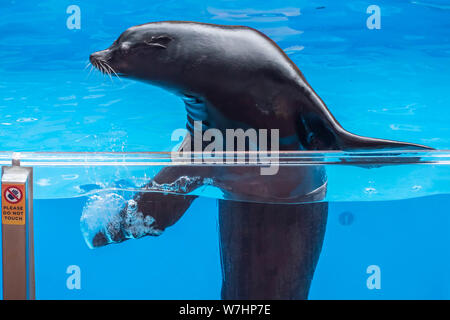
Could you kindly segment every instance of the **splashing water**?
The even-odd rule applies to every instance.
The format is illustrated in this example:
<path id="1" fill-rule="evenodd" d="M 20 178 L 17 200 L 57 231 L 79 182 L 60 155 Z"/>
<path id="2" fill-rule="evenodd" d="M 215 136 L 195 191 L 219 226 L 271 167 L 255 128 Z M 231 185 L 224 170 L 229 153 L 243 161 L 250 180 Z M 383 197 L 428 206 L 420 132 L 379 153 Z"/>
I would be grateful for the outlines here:
<path id="1" fill-rule="evenodd" d="M 83 209 L 82 215 L 80 219 L 80 227 L 84 238 L 87 245 L 92 249 L 98 246 L 122 241 L 128 239 L 133 239 L 148 235 L 159 236 L 163 231 L 155 228 L 154 227 L 155 219 L 149 215 L 144 217 L 143 213 L 137 211 L 137 203 L 133 200 L 127 200 L 123 197 L 115 193 L 108 193 L 91 196 Z"/>
<path id="2" fill-rule="evenodd" d="M 188 193 L 192 191 L 197 187 L 204 185 L 213 185 L 215 179 L 209 178 L 203 178 L 199 176 L 195 176 L 191 177 L 187 176 L 181 176 L 171 183 L 162 183 L 160 184 L 154 181 L 153 181 L 145 188 L 148 190 L 152 190 L 162 192 L 184 193 Z"/>
<path id="3" fill-rule="evenodd" d="M 116 193 L 121 191 L 116 192 L 106 191 L 90 196 L 84 207 L 80 220 L 80 228 L 86 243 L 91 249 L 108 244 L 121 242 L 127 239 L 136 239 L 147 235 L 158 236 L 164 231 L 156 228 L 155 218 L 149 215 L 145 215 L 138 210 L 138 206 L 136 201 L 132 199 L 126 200 L 124 196 Z M 186 194 L 203 184 L 206 185 L 213 185 L 213 179 L 207 178 L 182 176 L 171 183 L 165 183 L 159 184 L 153 181 L 144 188 L 148 192 L 180 193 Z"/>

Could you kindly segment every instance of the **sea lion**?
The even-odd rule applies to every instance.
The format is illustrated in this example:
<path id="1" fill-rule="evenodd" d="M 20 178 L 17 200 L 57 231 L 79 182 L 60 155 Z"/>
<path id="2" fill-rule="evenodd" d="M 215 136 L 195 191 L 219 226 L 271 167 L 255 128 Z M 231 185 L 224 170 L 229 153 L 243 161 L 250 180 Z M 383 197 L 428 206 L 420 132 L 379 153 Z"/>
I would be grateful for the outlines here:
<path id="1" fill-rule="evenodd" d="M 107 49 L 91 54 L 90 60 L 93 65 L 106 73 L 132 78 L 163 87 L 181 96 L 185 102 L 188 119 L 187 126 L 192 132 L 194 120 L 202 120 L 205 126 L 223 130 L 233 128 L 253 128 L 280 129 L 280 138 L 283 143 L 282 150 L 347 150 L 392 148 L 407 149 L 430 149 L 421 145 L 356 136 L 343 129 L 308 83 L 298 68 L 273 41 L 262 33 L 252 28 L 239 26 L 223 26 L 201 23 L 172 21 L 150 23 L 129 28 Z"/>
<path id="2" fill-rule="evenodd" d="M 195 121 L 202 121 L 202 129 L 215 128 L 223 132 L 227 129 L 279 129 L 279 150 L 317 150 L 430 149 L 420 145 L 358 136 L 343 129 L 308 83 L 298 68 L 273 41 L 262 33 L 249 27 L 215 25 L 202 23 L 169 21 L 150 23 L 129 28 L 107 49 L 92 54 L 89 61 L 104 73 L 144 81 L 167 89 L 180 96 L 185 102 L 187 114 L 187 127 L 192 137 Z M 281 168 L 277 175 L 268 178 L 255 173 L 241 179 L 252 169 L 246 166 L 225 168 L 202 166 L 197 167 L 173 166 L 164 169 L 156 175 L 150 184 L 173 184 L 186 177 L 192 178 L 184 190 L 188 193 L 204 183 L 205 178 L 213 178 L 217 186 L 233 195 L 238 194 L 237 201 L 219 200 L 219 220 L 223 276 L 222 299 L 306 299 L 309 288 L 322 245 L 327 217 L 328 206 L 325 202 L 293 205 L 243 202 L 239 200 L 270 199 L 302 199 L 305 195 L 314 201 L 323 199 L 327 179 L 322 167 Z M 136 195 L 130 212 L 129 206 L 120 212 L 118 219 L 96 235 L 92 240 L 94 247 L 135 237 L 130 232 L 129 215 L 137 212 L 146 217 L 152 216 L 149 234 L 156 235 L 179 219 L 194 200 L 196 196 L 142 192 Z M 188 136 L 183 144 L 193 144 Z"/>

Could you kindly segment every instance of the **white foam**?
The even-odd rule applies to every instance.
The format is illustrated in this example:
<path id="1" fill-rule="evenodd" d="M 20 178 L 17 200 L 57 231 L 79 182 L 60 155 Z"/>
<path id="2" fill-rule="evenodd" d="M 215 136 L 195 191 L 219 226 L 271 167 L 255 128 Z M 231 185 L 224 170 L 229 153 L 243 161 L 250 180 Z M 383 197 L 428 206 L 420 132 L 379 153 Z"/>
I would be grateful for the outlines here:
<path id="1" fill-rule="evenodd" d="M 146 235 L 159 236 L 163 231 L 154 227 L 155 219 L 149 215 L 145 216 L 142 212 L 137 211 L 137 203 L 133 200 L 126 201 L 122 196 L 114 193 L 108 193 L 106 194 L 99 194 L 91 196 L 83 209 L 82 215 L 80 219 L 80 228 L 86 243 L 90 248 L 94 248 L 93 242 L 94 238 L 98 233 L 102 233 L 105 237 L 108 243 L 112 243 L 116 241 L 122 241 L 126 239 L 130 239 L 139 238 Z M 123 237 L 117 240 L 117 235 L 121 235 Z M 126 211 L 121 215 L 121 213 L 126 206 Z"/>
<path id="2" fill-rule="evenodd" d="M 83 236 L 87 244 L 91 248 L 93 248 L 93 241 L 94 237 L 97 233 L 101 232 L 108 237 L 107 227 L 112 223 L 112 225 L 118 225 L 119 221 L 116 217 L 119 215 L 121 209 L 125 206 L 126 202 L 124 198 L 117 194 L 113 193 L 106 194 L 94 195 L 89 198 L 83 210 L 80 220 L 80 225 Z"/>

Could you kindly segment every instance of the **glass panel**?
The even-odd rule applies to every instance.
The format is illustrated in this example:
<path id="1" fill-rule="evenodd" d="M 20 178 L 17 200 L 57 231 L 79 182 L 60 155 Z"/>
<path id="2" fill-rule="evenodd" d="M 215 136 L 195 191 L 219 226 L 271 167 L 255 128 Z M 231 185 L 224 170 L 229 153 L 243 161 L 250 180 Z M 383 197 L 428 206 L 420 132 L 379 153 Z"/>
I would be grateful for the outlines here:
<path id="1" fill-rule="evenodd" d="M 214 160 L 223 164 L 177 162 L 167 153 L 140 153 L 128 154 L 106 153 L 0 153 L 2 165 L 10 164 L 13 157 L 25 166 L 33 166 L 35 195 L 34 208 L 37 298 L 42 299 L 62 298 L 181 299 L 220 299 L 221 275 L 218 224 L 225 232 L 226 226 L 217 214 L 221 199 L 250 201 L 261 206 L 269 206 L 282 219 L 286 206 L 305 208 L 313 202 L 328 203 L 328 218 L 321 222 L 326 231 L 322 250 L 309 297 L 313 299 L 449 298 L 450 280 L 446 274 L 450 264 L 448 252 L 450 217 L 446 209 L 450 200 L 449 183 L 449 152 L 433 151 L 425 153 L 409 152 L 346 153 L 340 152 L 292 152 L 279 154 L 279 172 L 274 175 L 261 175 L 260 168 L 275 164 L 263 156 L 254 164 L 248 164 L 248 154 L 234 154 L 235 163 L 225 164 L 233 155 L 227 154 Z M 172 196 L 198 196 L 189 206 L 182 218 L 172 226 L 167 221 L 161 229 L 158 224 L 163 214 L 169 214 L 165 207 L 178 208 Z M 183 169 L 184 185 L 176 175 L 172 177 L 175 183 L 149 185 L 154 177 L 167 168 Z M 191 191 L 187 181 L 196 177 L 189 172 L 208 172 L 211 183 L 203 179 Z M 382 275 L 382 289 L 371 291 L 371 275 L 379 271 Z M 81 288 L 75 291 L 76 282 L 73 277 L 78 269 L 81 275 Z M 158 213 L 140 212 L 139 200 L 144 209 L 157 208 Z M 255 191 L 254 180 L 267 188 Z M 295 188 L 293 182 L 310 188 Z M 143 237 L 137 241 L 119 241 Z M 214 186 L 218 177 L 222 185 Z M 213 172 L 200 170 L 213 167 Z M 307 198 L 312 192 L 317 196 Z"/>

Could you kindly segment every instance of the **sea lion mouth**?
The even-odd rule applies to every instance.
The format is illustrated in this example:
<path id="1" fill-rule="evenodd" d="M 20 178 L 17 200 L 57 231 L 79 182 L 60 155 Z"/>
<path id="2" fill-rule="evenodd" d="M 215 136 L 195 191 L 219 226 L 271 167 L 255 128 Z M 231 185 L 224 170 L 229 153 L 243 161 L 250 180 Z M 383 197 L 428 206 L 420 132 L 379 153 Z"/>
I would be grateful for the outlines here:
<path id="1" fill-rule="evenodd" d="M 119 77 L 122 75 L 114 69 L 108 62 L 106 58 L 105 59 L 106 55 L 103 50 L 99 52 L 96 52 L 92 54 L 91 54 L 89 59 L 91 64 L 103 74 L 106 75 L 110 76 L 115 75 L 113 76 Z"/>

